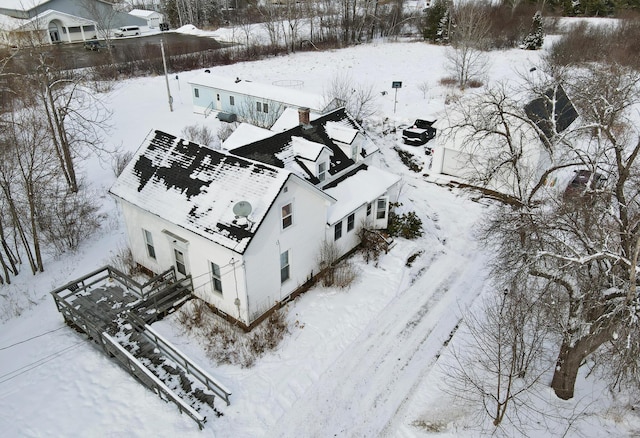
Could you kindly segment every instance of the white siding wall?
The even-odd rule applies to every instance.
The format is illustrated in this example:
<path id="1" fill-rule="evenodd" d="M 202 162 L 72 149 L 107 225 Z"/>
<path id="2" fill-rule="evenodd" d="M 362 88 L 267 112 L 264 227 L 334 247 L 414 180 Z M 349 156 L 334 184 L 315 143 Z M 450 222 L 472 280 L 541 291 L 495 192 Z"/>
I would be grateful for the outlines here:
<path id="1" fill-rule="evenodd" d="M 135 261 L 158 274 L 174 265 L 173 247 L 178 245 L 179 249 L 185 253 L 188 272 L 193 276 L 193 283 L 196 295 L 234 317 L 248 324 L 248 314 L 244 274 L 243 259 L 241 255 L 222 247 L 199 236 L 140 209 L 124 201 L 119 201 L 127 229 L 129 244 Z M 221 268 L 222 295 L 212 290 L 209 262 L 217 263 Z M 152 233 L 156 256 L 156 260 L 151 259 L 148 255 L 144 239 L 143 228 Z M 185 245 L 179 241 L 174 244 L 174 239 L 162 230 L 168 231 L 189 242 Z M 240 314 L 235 303 L 237 297 L 240 302 Z"/>
<path id="2" fill-rule="evenodd" d="M 293 178 L 286 183 L 287 192 L 281 191 L 245 253 L 247 277 L 247 289 L 251 294 L 249 303 L 250 315 L 257 316 L 269 308 L 277 301 L 284 299 L 310 278 L 311 274 L 317 274 L 317 258 L 320 246 L 325 235 L 328 200 L 317 193 L 311 191 Z M 280 279 L 280 253 L 289 249 L 290 279 L 281 284 Z M 293 224 L 283 231 L 281 223 L 281 208 L 289 202 L 293 204 Z"/>

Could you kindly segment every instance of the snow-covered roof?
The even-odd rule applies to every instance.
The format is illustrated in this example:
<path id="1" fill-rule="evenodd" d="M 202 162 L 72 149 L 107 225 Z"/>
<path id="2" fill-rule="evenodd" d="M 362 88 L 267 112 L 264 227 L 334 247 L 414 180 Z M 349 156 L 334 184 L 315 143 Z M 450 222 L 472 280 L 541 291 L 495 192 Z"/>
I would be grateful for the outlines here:
<path id="1" fill-rule="evenodd" d="M 361 165 L 355 173 L 342 180 L 336 185 L 330 188 L 327 188 L 323 191 L 338 201 L 329 208 L 327 223 L 332 225 L 339 221 L 365 203 L 372 202 L 385 193 L 395 184 L 401 180 L 399 176 L 374 167 Z"/>
<path id="2" fill-rule="evenodd" d="M 259 83 L 248 80 L 218 76 L 213 75 L 209 73 L 201 73 L 188 82 L 194 86 L 202 86 L 217 89 L 224 90 L 241 95 L 253 96 L 262 98 L 287 105 L 299 107 L 307 107 L 313 110 L 320 111 L 326 106 L 324 97 L 310 93 L 291 88 Z"/>
<path id="3" fill-rule="evenodd" d="M 52 0 L 2 0 L 1 8 L 6 9 L 10 9 L 18 11 L 28 11 L 34 8 Z"/>
<path id="4" fill-rule="evenodd" d="M 149 10 L 138 9 L 134 9 L 128 12 L 131 15 L 137 16 L 138 17 L 147 19 L 148 18 L 155 15 L 161 15 L 160 13 L 155 11 Z"/>
<path id="5" fill-rule="evenodd" d="M 302 159 L 312 161 L 316 161 L 323 150 L 328 149 L 323 144 L 310 141 L 303 138 L 294 136 L 291 140 L 291 148 L 296 156 Z"/>
<path id="6" fill-rule="evenodd" d="M 346 144 L 351 144 L 359 131 L 350 126 L 346 126 L 338 122 L 334 122 L 328 121 L 325 125 L 325 129 L 330 138 L 336 141 Z"/>
<path id="7" fill-rule="evenodd" d="M 150 134 L 110 190 L 113 195 L 151 213 L 207 239 L 239 253 L 243 253 L 266 215 L 272 203 L 291 174 L 289 171 L 208 148 L 157 130 Z M 248 201 L 253 209 L 247 220 L 236 218 L 232 208 L 238 201 Z"/>
<path id="8" fill-rule="evenodd" d="M 280 132 L 285 131 L 299 125 L 299 116 L 298 109 L 294 108 L 286 108 L 276 121 L 270 128 L 271 131 L 276 132 Z M 310 111 L 309 115 L 310 121 L 315 120 L 322 116 L 321 114 L 316 112 Z"/>
<path id="9" fill-rule="evenodd" d="M 271 137 L 274 133 L 270 130 L 252 125 L 248 123 L 241 123 L 233 132 L 222 144 L 223 149 L 230 151 L 238 147 Z"/>

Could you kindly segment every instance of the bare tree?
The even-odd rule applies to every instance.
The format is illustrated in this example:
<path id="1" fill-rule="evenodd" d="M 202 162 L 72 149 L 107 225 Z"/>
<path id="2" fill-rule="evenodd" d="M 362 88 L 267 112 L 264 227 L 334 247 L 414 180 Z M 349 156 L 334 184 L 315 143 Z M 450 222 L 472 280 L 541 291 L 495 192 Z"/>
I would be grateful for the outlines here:
<path id="1" fill-rule="evenodd" d="M 102 149 L 102 141 L 101 132 L 108 127 L 107 123 L 111 113 L 95 97 L 89 88 L 85 87 L 85 79 L 81 74 L 59 71 L 45 56 L 41 56 L 35 69 L 35 74 L 27 76 L 28 82 L 35 90 L 36 103 L 40 108 L 46 121 L 51 141 L 54 146 L 60 169 L 71 191 L 78 191 L 78 185 L 74 160 L 86 147 L 98 151 Z"/>
<path id="2" fill-rule="evenodd" d="M 458 86 L 462 89 L 466 88 L 471 80 L 480 80 L 487 70 L 488 62 L 485 51 L 487 46 L 491 23 L 487 13 L 487 7 L 482 3 L 462 3 L 453 10 L 451 19 L 455 24 L 449 35 L 451 47 L 446 53 L 448 67 L 458 82 Z"/>
<path id="3" fill-rule="evenodd" d="M 526 125 L 526 114 L 511 103 L 507 93 L 487 93 L 468 106 L 466 131 L 460 140 L 476 147 L 485 145 L 486 158 L 479 160 L 480 180 L 501 169 L 509 170 L 511 184 L 502 184 L 503 199 L 509 203 L 495 209 L 486 221 L 487 241 L 493 245 L 495 256 L 493 275 L 505 281 L 520 279 L 540 301 L 550 303 L 545 307 L 556 324 L 552 327 L 559 339 L 558 355 L 551 385 L 559 398 L 568 399 L 573 397 L 578 370 L 587 360 L 603 369 L 614 384 L 636 378 L 640 350 L 639 299 L 636 288 L 636 273 L 640 247 L 640 164 L 637 159 L 640 149 L 640 138 L 631 118 L 633 105 L 640 103 L 640 73 L 620 66 L 590 65 L 574 69 L 564 80 L 564 85 L 581 117 L 562 132 L 557 123 L 527 124 L 536 137 L 523 135 L 513 121 Z M 564 196 L 548 186 L 563 169 L 584 169 L 593 176 L 578 194 Z M 536 140 L 544 152 L 534 165 L 523 146 Z M 547 91 L 537 96 L 549 102 L 549 114 L 553 121 L 562 110 Z M 542 87 L 532 81 L 528 91 L 548 89 L 554 85 L 548 83 Z M 606 184 L 595 185 L 596 174 L 607 180 Z M 608 360 L 598 360 L 599 355 L 605 352 Z"/>
<path id="4" fill-rule="evenodd" d="M 323 93 L 327 106 L 336 99 L 355 119 L 360 121 L 375 114 L 377 110 L 376 99 L 377 95 L 374 91 L 372 84 L 368 84 L 356 83 L 348 73 L 340 72 L 334 75 L 331 81 Z"/>
<path id="5" fill-rule="evenodd" d="M 546 321 L 543 310 L 539 303 L 532 301 L 523 285 L 513 284 L 511 289 L 497 290 L 485 298 L 481 308 L 465 314 L 460 331 L 469 333 L 451 346 L 455 362 L 451 366 L 447 365 L 444 371 L 448 376 L 446 390 L 456 397 L 466 399 L 481 405 L 495 427 L 500 426 L 505 419 L 517 419 L 519 410 L 527 407 L 531 389 L 538 384 L 549 366 L 545 352 Z"/>

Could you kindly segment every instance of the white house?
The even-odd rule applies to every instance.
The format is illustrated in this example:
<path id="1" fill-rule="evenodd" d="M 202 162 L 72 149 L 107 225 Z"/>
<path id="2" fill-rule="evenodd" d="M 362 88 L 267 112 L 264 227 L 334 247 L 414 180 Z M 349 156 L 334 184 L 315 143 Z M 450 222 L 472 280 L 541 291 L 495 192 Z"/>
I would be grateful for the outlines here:
<path id="1" fill-rule="evenodd" d="M 192 90 L 193 112 L 207 116 L 213 112 L 221 113 L 234 114 L 241 120 L 268 128 L 278 119 L 286 108 L 309 108 L 312 112 L 323 113 L 338 107 L 337 101 L 327 102 L 323 96 L 306 92 L 290 87 L 263 84 L 244 79 L 215 76 L 205 71 L 189 81 Z"/>
<path id="2" fill-rule="evenodd" d="M 146 20 L 147 26 L 152 29 L 159 28 L 159 24 L 164 23 L 164 15 L 159 12 L 151 10 L 137 9 L 132 9 L 129 14 L 142 19 Z"/>
<path id="3" fill-rule="evenodd" d="M 146 25 L 146 21 L 138 17 L 114 10 L 113 4 L 102 0 L 1 0 L 0 5 L 0 44 L 16 46 L 39 44 L 70 43 L 99 37 L 100 28 L 115 28 L 126 25 Z"/>
<path id="4" fill-rule="evenodd" d="M 397 195 L 398 177 L 369 165 L 370 154 L 376 150 L 363 138 L 353 146 L 358 154 L 355 161 L 343 152 L 344 144 L 362 134 L 344 135 L 352 127 L 342 109 L 312 124 L 306 124 L 238 148 L 230 152 L 213 150 L 160 131 L 151 132 L 109 192 L 117 199 L 123 215 L 134 260 L 149 271 L 157 273 L 173 266 L 179 276 L 192 275 L 195 294 L 210 304 L 222 314 L 249 329 L 272 307 L 299 291 L 318 271 L 318 257 L 323 241 L 335 242 L 341 254 L 346 254 L 358 244 L 357 230 L 364 225 L 371 228 L 386 228 L 388 219 L 389 199 Z"/>

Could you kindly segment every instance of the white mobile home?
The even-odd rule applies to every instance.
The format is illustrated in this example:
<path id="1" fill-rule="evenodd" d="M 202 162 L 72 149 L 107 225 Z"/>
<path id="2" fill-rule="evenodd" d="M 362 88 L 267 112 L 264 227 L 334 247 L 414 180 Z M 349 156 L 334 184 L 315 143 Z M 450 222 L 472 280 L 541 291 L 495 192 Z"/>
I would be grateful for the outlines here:
<path id="1" fill-rule="evenodd" d="M 242 121 L 268 128 L 277 120 L 286 108 L 308 108 L 312 111 L 322 113 L 335 108 L 334 102 L 329 102 L 322 96 L 301 91 L 293 88 L 262 84 L 245 79 L 221 77 L 205 72 L 188 81 L 191 87 L 194 112 L 207 116 L 213 112 L 220 113 L 234 114 Z"/>

